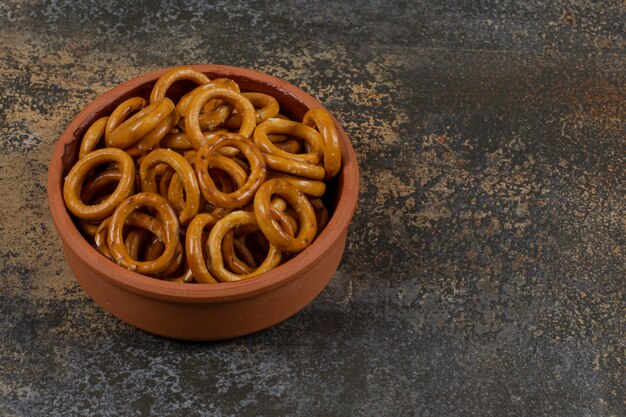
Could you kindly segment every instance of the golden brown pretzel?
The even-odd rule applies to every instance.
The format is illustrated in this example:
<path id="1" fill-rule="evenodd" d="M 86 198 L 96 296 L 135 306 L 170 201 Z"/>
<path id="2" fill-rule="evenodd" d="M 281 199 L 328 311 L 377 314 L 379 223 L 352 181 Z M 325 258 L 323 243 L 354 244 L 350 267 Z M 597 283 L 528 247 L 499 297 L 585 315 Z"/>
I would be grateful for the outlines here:
<path id="1" fill-rule="evenodd" d="M 182 181 L 185 192 L 185 200 L 182 205 L 183 209 L 179 214 L 179 220 L 182 225 L 186 225 L 198 212 L 200 201 L 200 192 L 194 171 L 190 163 L 181 155 L 173 151 L 165 149 L 156 149 L 145 157 L 140 166 L 139 174 L 142 191 L 157 193 L 156 175 L 155 168 L 158 164 L 165 163 L 176 171 Z"/>
<path id="2" fill-rule="evenodd" d="M 265 153 L 266 153 L 315 165 L 319 164 L 322 159 L 324 148 L 323 140 L 319 133 L 314 129 L 301 123 L 275 118 L 271 118 L 258 125 L 254 131 L 254 143 Z M 284 134 L 293 137 L 297 137 L 303 139 L 309 146 L 310 152 L 302 154 L 292 154 L 281 149 L 272 143 L 267 135 Z"/>
<path id="3" fill-rule="evenodd" d="M 219 99 L 211 99 L 202 108 L 198 118 L 201 130 L 212 130 L 225 121 L 233 111 L 233 106 Z M 201 89 L 199 87 L 186 94 L 180 99 L 176 107 L 177 111 L 181 116 L 180 126 L 184 128 L 184 117 L 192 98 Z M 217 88 L 224 88 L 240 94 L 239 85 L 232 80 L 225 78 L 219 78 L 211 81 L 206 88 L 210 86 Z"/>
<path id="4" fill-rule="evenodd" d="M 104 256 L 109 259 L 113 259 L 111 253 L 109 249 L 108 240 L 108 231 L 111 218 L 112 217 L 108 217 L 101 222 L 98 227 L 94 236 L 94 242 L 97 250 Z"/>
<path id="5" fill-rule="evenodd" d="M 105 148 L 93 151 L 77 161 L 65 178 L 63 193 L 66 206 L 77 218 L 91 222 L 102 220 L 111 215 L 119 203 L 129 196 L 133 191 L 135 179 L 135 167 L 132 158 L 122 150 L 111 148 Z M 112 194 L 103 201 L 94 205 L 85 205 L 80 198 L 81 190 L 84 179 L 96 166 L 115 161 L 121 175 L 120 181 Z"/>
<path id="6" fill-rule="evenodd" d="M 116 168 L 110 168 L 97 173 L 84 183 L 81 190 L 81 200 L 86 204 L 95 204 L 95 197 L 104 197 L 105 193 L 110 194 L 110 187 L 113 185 L 118 183 L 122 175 Z"/>
<path id="7" fill-rule="evenodd" d="M 182 251 L 178 251 L 179 247 L 179 223 L 175 212 L 166 199 L 155 193 L 149 192 L 142 192 L 128 198 L 118 205 L 110 221 L 108 235 L 109 248 L 114 261 L 119 265 L 136 272 L 147 275 L 157 275 L 170 267 L 172 263 L 176 262 L 177 255 L 182 258 Z M 155 224 L 158 220 L 162 227 L 153 224 L 151 232 L 158 236 L 165 245 L 165 249 L 158 259 L 150 261 L 139 261 L 130 257 L 123 240 L 123 229 L 130 214 L 136 211 L 140 207 L 149 207 L 157 212 L 158 218 L 153 218 Z"/>
<path id="8" fill-rule="evenodd" d="M 301 144 L 298 140 L 294 139 L 275 141 L 272 136 L 279 136 L 277 135 L 271 135 L 270 140 L 277 148 L 281 150 L 293 154 L 301 153 L 300 152 L 302 148 Z"/>
<path id="9" fill-rule="evenodd" d="M 78 220 L 78 223 L 80 228 L 84 234 L 92 238 L 94 238 L 97 232 L 98 226 L 99 228 L 100 223 L 89 223 L 82 220 Z"/>
<path id="10" fill-rule="evenodd" d="M 173 149 L 181 151 L 191 151 L 195 152 L 195 150 L 189 141 L 186 132 L 179 132 L 177 133 L 170 133 L 163 138 L 160 143 L 160 147 Z M 228 147 L 220 149 L 220 153 L 229 157 L 234 156 L 240 152 L 236 148 Z M 224 130 L 216 130 L 218 131 L 203 132 L 204 140 L 205 141 L 218 134 L 229 133 Z"/>
<path id="11" fill-rule="evenodd" d="M 252 252 L 248 246 L 246 240 L 246 236 L 242 236 L 234 238 L 234 245 L 237 256 L 248 266 L 254 269 L 257 265 L 256 261 Z"/>
<path id="12" fill-rule="evenodd" d="M 255 111 L 255 119 L 257 124 L 259 124 L 270 118 L 277 117 L 279 112 L 279 103 L 275 98 L 267 94 L 251 92 L 246 92 L 241 94 L 250 100 L 254 107 L 259 109 Z M 233 113 L 225 121 L 223 125 L 229 129 L 235 129 L 240 127 L 242 122 L 241 117 L 238 113 Z"/>
<path id="13" fill-rule="evenodd" d="M 218 218 L 209 213 L 202 213 L 193 218 L 187 228 L 185 239 L 185 249 L 187 262 L 191 270 L 196 281 L 203 283 L 213 284 L 218 282 L 212 275 L 209 270 L 205 261 L 206 257 L 203 250 L 205 239 L 203 239 L 203 231 L 207 228 L 212 228 L 218 220 Z"/>
<path id="14" fill-rule="evenodd" d="M 323 202 L 320 198 L 314 198 L 309 200 L 315 211 L 318 225 L 318 231 L 317 236 L 325 228 L 328 223 L 330 219 L 330 214 L 328 210 Z"/>
<path id="15" fill-rule="evenodd" d="M 113 131 L 119 126 L 133 113 L 142 110 L 147 105 L 147 101 L 140 97 L 133 97 L 126 100 L 117 106 L 108 118 L 105 128 L 105 142 L 108 147 L 108 138 Z"/>
<path id="16" fill-rule="evenodd" d="M 168 98 L 164 98 L 145 107 L 122 123 L 113 130 L 109 132 L 108 128 L 113 116 L 110 117 L 105 134 L 105 141 L 108 147 L 115 147 L 124 149 L 130 147 L 139 141 L 152 130 L 156 128 L 168 118 L 175 109 L 174 103 Z"/>
<path id="17" fill-rule="evenodd" d="M 265 178 L 266 171 L 263 156 L 253 142 L 243 137 L 233 134 L 221 134 L 209 139 L 197 153 L 195 168 L 201 190 L 207 202 L 217 207 L 228 208 L 235 208 L 242 207 L 252 200 L 256 191 Z M 250 164 L 251 171 L 245 184 L 232 193 L 224 193 L 218 189 L 208 172 L 208 168 L 214 165 L 221 155 L 217 151 L 226 146 L 236 147 L 246 157 Z"/>
<path id="18" fill-rule="evenodd" d="M 132 228 L 126 235 L 124 242 L 127 250 L 130 257 L 134 259 L 138 259 L 140 253 L 145 239 L 148 234 L 148 230 L 141 228 Z"/>
<path id="19" fill-rule="evenodd" d="M 281 179 L 273 179 L 267 181 L 260 187 L 255 196 L 254 203 L 254 214 L 259 227 L 270 243 L 278 247 L 281 251 L 292 253 L 301 251 L 309 245 L 315 237 L 317 229 L 317 223 L 314 210 L 311 204 L 305 196 L 298 188 L 286 181 Z M 280 195 L 295 209 L 298 216 L 299 228 L 297 236 L 289 238 L 282 233 L 280 229 L 271 219 L 271 198 L 276 194 Z"/>
<path id="20" fill-rule="evenodd" d="M 184 197 L 184 184 L 181 177 L 178 173 L 174 173 L 169 184 L 167 191 L 167 199 L 177 212 L 183 211 Z M 199 199 L 201 194 L 199 192 Z M 198 206 L 200 209 L 200 202 Z"/>
<path id="21" fill-rule="evenodd" d="M 126 151 L 131 157 L 136 158 L 139 156 L 145 155 L 151 150 L 156 147 L 159 143 L 168 133 L 177 122 L 179 117 L 177 113 L 174 111 L 161 122 L 161 123 L 140 139 L 137 143 L 126 149 Z"/>
<path id="22" fill-rule="evenodd" d="M 194 281 L 194 277 L 193 273 L 189 267 L 187 267 L 184 273 L 180 276 L 173 278 L 168 279 L 173 282 L 188 283 L 193 283 Z"/>
<path id="23" fill-rule="evenodd" d="M 210 82 L 210 79 L 203 73 L 196 71 L 189 67 L 184 66 L 175 68 L 160 77 L 151 92 L 150 102 L 153 103 L 164 98 L 169 87 L 175 82 L 181 80 L 189 80 L 195 82 L 200 85 L 205 84 Z"/>
<path id="24" fill-rule="evenodd" d="M 314 180 L 322 180 L 325 175 L 325 171 L 322 167 L 304 162 L 298 161 L 291 159 L 285 158 L 281 156 L 264 153 L 265 162 L 268 169 L 297 176 L 308 178 Z"/>
<path id="25" fill-rule="evenodd" d="M 175 172 L 169 165 L 165 164 L 160 164 L 155 167 L 155 172 L 156 176 L 158 193 L 163 197 L 168 198 L 169 188 L 173 177 Z M 178 212 L 179 210 L 174 206 L 175 210 Z M 165 166 L 165 169 L 161 168 Z"/>
<path id="26" fill-rule="evenodd" d="M 277 210 L 271 206 L 270 211 L 270 216 L 271 222 L 278 226 L 275 230 L 283 239 L 288 240 L 292 239 L 296 236 L 299 229 L 299 226 L 296 219 L 286 212 Z"/>
<path id="27" fill-rule="evenodd" d="M 158 236 L 159 235 L 154 235 L 145 249 L 145 257 L 144 261 L 155 261 L 163 253 L 165 246 Z M 161 277 L 167 277 L 175 273 L 181 266 L 183 259 L 183 247 L 181 242 L 179 240 L 177 247 L 177 251 L 173 262 L 163 271 L 157 276 Z M 148 228 L 152 225 L 147 223 L 144 227 Z M 134 259 L 138 259 L 138 257 L 130 255 Z"/>
<path id="28" fill-rule="evenodd" d="M 276 247 L 270 243 L 268 252 L 266 258 L 260 266 L 248 274 L 236 274 L 227 270 L 224 265 L 222 253 L 222 243 L 225 235 L 235 228 L 248 225 L 252 226 L 256 224 L 255 214 L 244 211 L 236 211 L 221 219 L 214 225 L 209 235 L 207 245 L 209 249 L 210 259 L 210 272 L 220 281 L 232 282 L 250 278 L 272 269 L 280 263 L 281 257 L 281 251 Z"/>
<path id="29" fill-rule="evenodd" d="M 206 88 L 223 88 L 228 89 L 237 93 L 241 93 L 237 83 L 230 79 L 224 78 L 219 78 L 211 81 Z M 181 116 L 184 116 L 193 96 L 200 90 L 201 85 L 181 97 L 176 107 Z M 218 99 L 211 99 L 202 107 L 201 114 L 214 109 L 224 102 Z"/>
<path id="30" fill-rule="evenodd" d="M 324 168 L 326 172 L 325 180 L 329 180 L 338 174 L 341 167 L 341 155 L 339 135 L 332 117 L 328 111 L 322 108 L 316 108 L 308 111 L 303 118 L 303 124 L 317 128 L 321 134 L 324 142 Z"/>
<path id="31" fill-rule="evenodd" d="M 183 151 L 186 150 L 190 150 L 194 149 L 189 141 L 185 132 L 179 132 L 177 133 L 169 133 L 162 139 L 160 143 L 160 147 L 165 148 L 174 149 Z"/>
<path id="32" fill-rule="evenodd" d="M 317 181 L 306 178 L 299 177 L 277 172 L 268 171 L 266 175 L 267 179 L 283 179 L 289 182 L 294 185 L 304 193 L 311 196 L 317 197 L 321 197 L 325 193 L 326 189 L 326 184 L 322 181 Z"/>
<path id="33" fill-rule="evenodd" d="M 94 242 L 97 250 L 108 259 L 113 259 L 109 248 L 108 239 L 108 235 L 109 227 L 112 216 L 102 221 L 98 227 L 94 236 Z M 156 221 L 149 216 L 143 213 L 133 212 L 127 218 L 124 226 L 132 227 L 137 226 L 133 231 L 142 231 L 151 230 L 157 227 L 163 227 L 159 224 L 156 224 Z M 141 241 L 146 235 L 142 234 L 141 239 L 137 240 L 140 236 L 132 236 L 129 242 L 130 231 L 127 234 L 125 229 L 122 234 L 126 233 L 126 237 L 124 241 L 128 252 L 131 257 L 137 259 L 140 251 Z"/>
<path id="34" fill-rule="evenodd" d="M 242 116 L 243 121 L 239 130 L 239 134 L 247 138 L 251 136 L 256 125 L 254 108 L 250 101 L 242 95 L 226 88 L 216 88 L 209 84 L 199 87 L 197 92 L 193 95 L 185 114 L 185 128 L 189 140 L 195 149 L 200 149 L 204 141 L 204 137 L 198 119 L 200 111 L 205 104 L 210 100 L 215 99 L 223 100 L 233 105 Z"/>
<path id="35" fill-rule="evenodd" d="M 104 134 L 107 122 L 109 118 L 107 115 L 107 117 L 103 117 L 94 122 L 89 128 L 84 135 L 80 146 L 78 158 L 80 159 L 90 152 L 96 149 L 98 143 Z"/>
<path id="36" fill-rule="evenodd" d="M 241 260 L 237 255 L 235 251 L 234 240 L 234 233 L 231 229 L 231 231 L 225 234 L 222 245 L 222 255 L 227 269 L 239 275 L 244 275 L 252 272 L 254 269 Z"/>

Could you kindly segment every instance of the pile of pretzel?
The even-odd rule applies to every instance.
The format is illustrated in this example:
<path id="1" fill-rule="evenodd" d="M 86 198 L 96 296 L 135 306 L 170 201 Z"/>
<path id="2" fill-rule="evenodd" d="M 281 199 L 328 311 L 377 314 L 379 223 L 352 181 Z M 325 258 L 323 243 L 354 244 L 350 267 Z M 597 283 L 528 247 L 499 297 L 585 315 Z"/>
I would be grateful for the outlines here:
<path id="1" fill-rule="evenodd" d="M 321 199 L 326 189 L 325 182 L 336 176 L 342 166 L 338 134 L 332 118 L 325 109 L 310 109 L 299 123 L 281 115 L 278 101 L 270 95 L 253 92 L 241 92 L 237 82 L 223 78 L 210 80 L 207 76 L 188 67 L 179 67 L 165 74 L 154 85 L 149 100 L 135 96 L 118 105 L 109 116 L 98 119 L 89 127 L 81 141 L 78 159 L 66 177 L 63 192 L 66 205 L 86 235 L 101 254 L 129 270 L 157 278 L 180 282 L 217 283 L 243 280 L 270 270 L 309 246 L 328 222 L 329 214 Z M 174 103 L 165 93 L 178 80 L 191 80 L 199 85 Z"/>

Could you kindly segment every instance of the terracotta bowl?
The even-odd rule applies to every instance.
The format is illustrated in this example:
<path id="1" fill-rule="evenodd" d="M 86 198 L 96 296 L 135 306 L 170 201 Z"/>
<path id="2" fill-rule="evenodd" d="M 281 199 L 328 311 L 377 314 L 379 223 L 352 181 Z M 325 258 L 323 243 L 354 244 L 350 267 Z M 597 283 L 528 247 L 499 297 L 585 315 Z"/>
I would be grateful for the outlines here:
<path id="1" fill-rule="evenodd" d="M 96 251 L 81 234 L 65 207 L 62 195 L 63 179 L 76 160 L 78 146 L 83 134 L 92 122 L 108 114 L 122 101 L 132 96 L 148 96 L 156 80 L 170 69 L 164 69 L 142 75 L 111 90 L 99 97 L 76 116 L 61 136 L 55 148 L 50 162 L 47 182 L 49 206 L 55 226 L 61 238 L 66 258 L 75 278 L 96 303 L 123 321 L 151 333 L 178 339 L 201 340 L 225 339 L 249 334 L 269 327 L 293 315 L 315 298 L 328 283 L 339 265 L 346 243 L 347 229 L 356 207 L 359 187 L 359 174 L 355 153 L 344 130 L 337 124 L 340 136 L 343 164 L 341 172 L 328 186 L 326 202 L 332 214 L 328 225 L 310 246 L 291 260 L 271 271 L 241 282 L 214 284 L 186 284 L 164 281 L 134 273 L 111 262 Z M 272 95 L 279 101 L 282 113 L 299 120 L 309 108 L 323 107 L 317 100 L 293 85 L 268 75 L 243 68 L 214 65 L 194 65 L 193 68 L 206 74 L 211 78 L 228 77 L 238 82 L 243 91 L 257 91 Z M 184 86 L 185 82 L 177 82 L 168 95 L 180 94 L 193 85 Z"/>

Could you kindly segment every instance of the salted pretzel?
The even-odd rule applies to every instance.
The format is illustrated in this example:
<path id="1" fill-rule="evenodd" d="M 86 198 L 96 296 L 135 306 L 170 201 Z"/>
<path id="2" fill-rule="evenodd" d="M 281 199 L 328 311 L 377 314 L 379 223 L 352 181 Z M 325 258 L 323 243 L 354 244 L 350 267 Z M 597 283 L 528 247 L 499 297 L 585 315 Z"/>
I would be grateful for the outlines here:
<path id="1" fill-rule="evenodd" d="M 157 275 L 170 267 L 180 256 L 182 260 L 182 251 L 178 251 L 179 241 L 179 224 L 177 216 L 173 209 L 166 199 L 155 193 L 149 192 L 142 192 L 129 197 L 116 208 L 108 226 L 108 244 L 113 260 L 119 265 L 136 272 L 147 275 Z M 130 214 L 140 207 L 148 207 L 156 211 L 157 215 L 154 222 L 159 221 L 162 226 L 154 225 L 150 231 L 157 235 L 165 245 L 165 249 L 159 258 L 149 261 L 141 261 L 131 258 L 124 244 L 123 231 L 126 221 Z"/>
<path id="2" fill-rule="evenodd" d="M 326 174 L 324 179 L 329 180 L 337 175 L 341 167 L 341 155 L 339 135 L 333 119 L 329 112 L 322 108 L 311 109 L 304 115 L 302 123 L 309 126 L 317 128 L 321 134 L 324 142 L 324 167 Z"/>
<path id="3" fill-rule="evenodd" d="M 225 233 L 222 244 L 222 254 L 225 265 L 229 271 L 239 275 L 243 275 L 251 273 L 255 268 L 251 267 L 237 256 L 234 241 L 235 241 L 234 232 Z M 244 237 L 240 237 L 237 239 L 241 239 Z"/>
<path id="4" fill-rule="evenodd" d="M 143 109 L 148 104 L 146 100 L 141 97 L 131 97 L 118 105 L 108 118 L 105 128 L 105 142 L 108 147 L 109 145 L 109 138 L 112 132 L 124 122 L 130 115 Z"/>
<path id="5" fill-rule="evenodd" d="M 101 138 L 103 137 L 105 130 L 109 117 L 107 116 L 99 119 L 90 126 L 83 136 L 79 150 L 78 158 L 80 159 L 92 151 L 95 150 Z"/>
<path id="6" fill-rule="evenodd" d="M 287 181 L 296 186 L 299 190 L 308 195 L 315 197 L 319 197 L 323 196 L 326 190 L 326 184 L 322 181 L 318 181 L 291 175 L 269 171 L 265 174 L 267 179 L 283 179 Z"/>
<path id="7" fill-rule="evenodd" d="M 105 141 L 108 147 L 129 148 L 140 140 L 151 131 L 156 128 L 168 118 L 175 109 L 174 103 L 168 98 L 163 98 L 143 108 L 110 131 L 109 127 L 114 116 L 110 117 L 107 123 L 107 128 L 105 132 Z"/>
<path id="8" fill-rule="evenodd" d="M 159 143 L 177 123 L 179 118 L 178 114 L 174 110 L 160 123 L 157 126 L 144 136 L 136 143 L 129 148 L 125 149 L 128 154 L 135 158 L 146 154 L 159 144 Z"/>
<path id="9" fill-rule="evenodd" d="M 321 162 L 324 149 L 323 139 L 316 130 L 301 123 L 275 118 L 271 118 L 258 125 L 254 131 L 254 142 L 263 152 L 289 159 L 311 164 L 316 165 Z M 295 154 L 287 152 L 275 146 L 267 136 L 271 134 L 282 134 L 303 139 L 309 146 L 310 152 L 302 154 Z"/>
<path id="10" fill-rule="evenodd" d="M 268 271 L 274 268 L 280 263 L 281 257 L 281 251 L 275 246 L 270 243 L 268 252 L 266 257 L 262 264 L 251 272 L 246 274 L 236 274 L 226 269 L 224 265 L 222 250 L 222 244 L 225 235 L 234 229 L 243 226 L 254 226 L 256 222 L 255 214 L 244 211 L 238 211 L 232 213 L 218 221 L 213 227 L 210 232 L 207 244 L 210 256 L 210 271 L 217 279 L 223 282 L 233 282 L 247 279 Z"/>
<path id="11" fill-rule="evenodd" d="M 251 92 L 245 92 L 241 94 L 250 100 L 250 101 L 257 110 L 255 110 L 255 119 L 257 125 L 270 118 L 277 117 L 279 112 L 279 103 L 275 98 L 267 94 Z M 237 113 L 233 113 L 224 122 L 223 126 L 230 129 L 240 128 L 242 121 L 241 116 Z"/>
<path id="12" fill-rule="evenodd" d="M 218 218 L 208 213 L 201 213 L 194 217 L 188 226 L 185 241 L 186 259 L 196 281 L 203 283 L 213 284 L 218 282 L 213 276 L 209 270 L 205 261 L 206 257 L 204 253 L 203 247 L 206 240 L 203 237 L 204 229 L 211 228 L 217 223 Z"/>
<path id="13" fill-rule="evenodd" d="M 317 234 L 318 236 L 325 227 L 328 223 L 330 218 L 330 214 L 328 210 L 323 202 L 320 198 L 313 198 L 309 200 L 315 211 L 318 226 L 318 230 Z"/>
<path id="14" fill-rule="evenodd" d="M 165 97 L 167 91 L 174 82 L 181 80 L 187 80 L 195 82 L 200 85 L 205 84 L 210 82 L 210 79 L 203 73 L 196 71 L 189 67 L 184 66 L 175 68 L 161 76 L 151 91 L 150 100 L 151 103 L 157 102 Z"/>
<path id="15" fill-rule="evenodd" d="M 93 205 L 102 200 L 106 197 L 107 193 L 110 194 L 110 188 L 114 185 L 118 183 L 122 176 L 119 170 L 115 168 L 109 168 L 90 176 L 89 180 L 85 181 L 82 186 L 81 193 L 81 201 L 87 204 Z"/>
<path id="16" fill-rule="evenodd" d="M 110 216 L 118 205 L 125 199 L 132 194 L 135 180 L 135 167 L 132 158 L 122 150 L 113 148 L 105 148 L 92 151 L 76 162 L 65 179 L 63 193 L 66 206 L 76 217 L 86 221 L 98 221 Z M 116 188 L 107 198 L 95 205 L 87 205 L 81 201 L 80 197 L 82 184 L 88 174 L 101 164 L 116 162 L 121 177 Z"/>
<path id="17" fill-rule="evenodd" d="M 317 230 L 317 223 L 314 210 L 311 204 L 305 196 L 297 187 L 286 181 L 281 179 L 272 179 L 263 183 L 257 192 L 254 199 L 254 213 L 258 226 L 270 242 L 284 252 L 292 253 L 301 251 L 309 245 L 315 237 Z M 271 219 L 271 197 L 277 194 L 283 198 L 295 209 L 298 216 L 299 230 L 297 236 L 293 237 L 288 237 L 281 233 L 278 227 Z"/>
<path id="18" fill-rule="evenodd" d="M 155 166 L 159 164 L 164 163 L 171 167 L 179 176 L 185 191 L 185 199 L 182 205 L 182 209 L 179 214 L 179 220 L 182 225 L 186 225 L 198 212 L 200 204 L 200 192 L 194 171 L 190 163 L 181 155 L 173 151 L 165 149 L 156 149 L 146 156 L 140 166 L 139 173 L 141 188 L 142 192 L 150 192 L 157 193 L 158 189 L 155 177 L 156 177 Z"/>
<path id="19" fill-rule="evenodd" d="M 248 202 L 252 200 L 256 191 L 264 180 L 266 171 L 264 159 L 261 153 L 252 141 L 244 137 L 233 134 L 221 134 L 209 139 L 200 149 L 197 153 L 195 167 L 201 191 L 207 201 L 214 206 L 225 208 L 236 208 L 245 206 Z M 219 190 L 216 186 L 208 171 L 211 162 L 218 154 L 219 149 L 227 146 L 237 148 L 246 158 L 250 165 L 250 173 L 245 184 L 232 193 L 225 193 Z"/>
<path id="20" fill-rule="evenodd" d="M 165 248 L 164 244 L 158 235 L 154 234 L 152 238 L 145 248 L 139 248 L 144 250 L 144 261 L 154 261 L 162 254 Z M 181 242 L 179 241 L 177 245 L 177 251 L 173 262 L 163 271 L 158 276 L 167 277 L 175 273 L 179 270 L 183 260 L 183 247 Z M 150 227 L 154 224 L 160 226 L 158 222 L 150 222 L 145 225 L 137 225 L 141 228 L 138 230 L 151 230 Z M 138 259 L 138 257 L 131 254 L 129 249 L 130 256 L 134 259 Z M 136 212 L 132 214 L 144 214 Z M 129 244 L 125 245 L 130 249 Z"/>
<path id="21" fill-rule="evenodd" d="M 314 180 L 322 180 L 325 176 L 325 171 L 322 167 L 308 163 L 295 160 L 276 155 L 264 153 L 266 154 L 263 154 L 267 168 L 271 170 L 296 176 L 303 177 Z"/>
<path id="22" fill-rule="evenodd" d="M 197 91 L 192 97 L 185 114 L 185 129 L 187 133 L 188 139 L 195 149 L 200 149 L 204 141 L 204 139 L 198 118 L 202 108 L 209 100 L 218 99 L 225 101 L 233 105 L 242 117 L 242 122 L 239 130 L 239 134 L 247 138 L 251 136 L 256 126 L 255 115 L 255 111 L 251 102 L 241 94 L 225 88 L 216 88 L 209 84 L 197 88 Z"/>

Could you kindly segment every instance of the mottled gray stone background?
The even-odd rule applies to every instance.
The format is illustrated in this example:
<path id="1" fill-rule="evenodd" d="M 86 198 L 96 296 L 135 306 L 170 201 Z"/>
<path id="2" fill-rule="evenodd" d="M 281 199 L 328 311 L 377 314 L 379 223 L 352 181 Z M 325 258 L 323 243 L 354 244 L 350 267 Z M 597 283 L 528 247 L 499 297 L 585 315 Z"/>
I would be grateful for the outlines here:
<path id="1" fill-rule="evenodd" d="M 0 406 L 1 416 L 101 415 L 236 416 L 626 416 L 625 223 L 626 4 L 622 1 L 461 1 L 248 2 L 240 0 L 204 2 L 4 1 L 0 3 Z M 47 166 L 55 141 L 74 115 L 101 93 L 144 72 L 183 63 L 218 63 L 249 67 L 289 80 L 323 101 L 345 127 L 357 152 L 362 172 L 362 191 L 344 259 L 331 284 L 314 302 L 290 320 L 259 334 L 221 343 L 183 343 L 155 337 L 125 325 L 95 305 L 72 278 L 48 213 L 45 186 Z"/>

